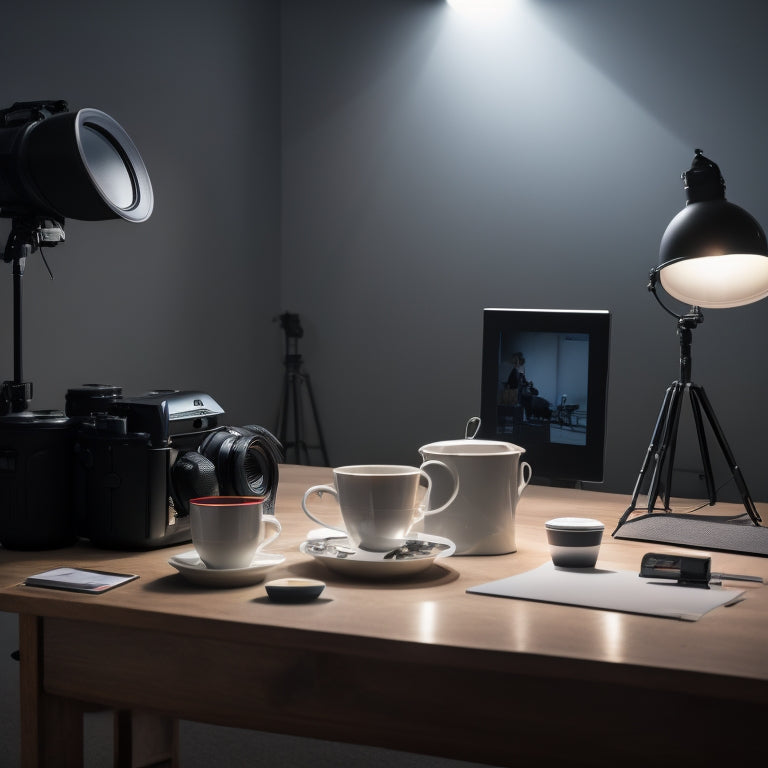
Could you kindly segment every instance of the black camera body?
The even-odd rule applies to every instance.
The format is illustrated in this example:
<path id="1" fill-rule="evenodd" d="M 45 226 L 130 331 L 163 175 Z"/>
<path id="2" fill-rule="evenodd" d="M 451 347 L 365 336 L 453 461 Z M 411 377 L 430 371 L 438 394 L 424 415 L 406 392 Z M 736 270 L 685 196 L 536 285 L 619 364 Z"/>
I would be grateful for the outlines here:
<path id="1" fill-rule="evenodd" d="M 200 392 L 156 390 L 134 398 L 123 398 L 118 387 L 96 386 L 67 391 L 66 414 L 80 423 L 75 435 L 73 478 L 77 533 L 102 547 L 151 548 L 189 541 L 191 537 L 184 501 L 174 487 L 172 470 L 177 457 L 187 451 L 195 451 L 206 435 L 217 429 L 224 410 L 211 396 Z M 210 491 L 211 485 L 200 485 L 205 495 Z"/>
<path id="2" fill-rule="evenodd" d="M 108 385 L 86 385 L 67 391 L 65 412 L 30 413 L 18 428 L 19 415 L 0 417 L 0 543 L 11 549 L 46 549 L 73 543 L 77 537 L 85 537 L 98 546 L 121 549 L 150 549 L 191 541 L 187 502 L 193 497 L 209 495 L 245 495 L 265 497 L 265 511 L 272 512 L 283 448 L 274 436 L 260 426 L 235 427 L 219 425 L 225 410 L 208 394 L 194 391 L 154 390 L 137 397 L 123 398 L 121 388 Z M 55 474 L 58 485 L 43 499 L 35 489 L 51 489 L 50 479 Z"/>

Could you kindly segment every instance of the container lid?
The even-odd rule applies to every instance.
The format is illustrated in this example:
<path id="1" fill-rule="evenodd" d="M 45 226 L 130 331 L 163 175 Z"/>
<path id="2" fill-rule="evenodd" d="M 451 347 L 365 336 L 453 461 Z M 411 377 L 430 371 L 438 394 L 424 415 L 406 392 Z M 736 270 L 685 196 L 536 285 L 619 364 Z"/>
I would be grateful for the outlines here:
<path id="1" fill-rule="evenodd" d="M 525 448 L 508 442 L 487 440 L 478 440 L 470 438 L 434 442 L 423 446 L 419 450 L 422 455 L 426 453 L 455 456 L 521 454 L 525 452 Z"/>
<path id="2" fill-rule="evenodd" d="M 556 530 L 581 531 L 592 531 L 604 529 L 604 524 L 598 520 L 589 518 L 571 517 L 562 517 L 550 520 L 545 523 L 546 528 Z"/>

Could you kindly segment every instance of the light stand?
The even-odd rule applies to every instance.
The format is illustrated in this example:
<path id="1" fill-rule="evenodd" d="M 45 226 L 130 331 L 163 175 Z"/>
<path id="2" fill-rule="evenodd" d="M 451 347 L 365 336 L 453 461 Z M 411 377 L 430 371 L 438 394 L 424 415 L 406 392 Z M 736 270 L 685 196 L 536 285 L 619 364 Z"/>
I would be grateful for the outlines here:
<path id="1" fill-rule="evenodd" d="M 703 387 L 691 382 L 691 359 L 692 331 L 704 320 L 701 310 L 694 305 L 686 315 L 679 316 L 673 314 L 678 320 L 677 331 L 680 343 L 680 378 L 672 383 L 666 391 L 647 452 L 640 471 L 629 506 L 620 519 L 616 531 L 624 524 L 632 512 L 636 511 L 638 498 L 647 482 L 647 512 L 652 515 L 663 487 L 663 510 L 669 512 L 675 455 L 679 423 L 683 401 L 687 394 L 695 424 L 707 492 L 710 506 L 717 504 L 717 495 L 703 417 L 707 420 L 727 463 L 748 515 L 755 525 L 760 525 L 761 518 L 750 495 L 741 471 L 734 457 Z M 655 269 L 651 274 L 649 289 L 658 301 L 655 289 Z"/>
<path id="2" fill-rule="evenodd" d="M 13 263 L 13 328 L 14 380 L 3 382 L 0 398 L 0 413 L 19 413 L 27 411 L 33 392 L 32 383 L 23 381 L 22 328 L 22 296 L 23 278 L 27 257 L 39 249 L 47 267 L 42 251 L 43 246 L 52 247 L 65 239 L 64 231 L 58 222 L 35 216 L 17 216 L 12 218 L 12 226 L 3 255 L 3 261 Z"/>
<path id="3" fill-rule="evenodd" d="M 677 319 L 677 331 L 680 342 L 680 378 L 667 389 L 630 502 L 612 535 L 620 538 L 768 556 L 768 529 L 762 526 L 760 517 L 705 391 L 691 381 L 691 356 L 692 332 L 704 319 L 700 308 L 724 308 L 745 305 L 768 297 L 768 242 L 761 226 L 749 213 L 725 199 L 725 183 L 718 167 L 697 148 L 691 168 L 682 174 L 687 198 L 686 205 L 669 223 L 661 240 L 658 266 L 651 271 L 648 289 L 663 309 Z M 709 505 L 716 505 L 717 496 L 705 426 L 708 422 L 727 464 L 747 514 L 728 515 L 674 514 L 670 510 L 672 478 L 682 404 L 686 398 L 690 403 L 697 435 Z M 687 313 L 679 315 L 665 307 L 656 292 L 657 280 L 669 295 L 691 307 Z M 648 498 L 645 514 L 631 516 L 637 509 L 638 497 L 646 486 Z M 657 510 L 656 503 L 661 495 L 663 508 Z"/>
<path id="4" fill-rule="evenodd" d="M 293 448 L 294 463 L 311 465 L 310 448 L 320 448 L 325 467 L 330 465 L 309 375 L 302 367 L 302 357 L 298 352 L 298 339 L 304 335 L 298 315 L 286 312 L 280 316 L 281 326 L 285 332 L 285 354 L 284 361 L 285 371 L 282 395 L 276 430 L 279 440 L 284 447 L 287 461 Z M 302 400 L 302 393 L 305 388 L 307 393 L 318 440 L 319 446 L 309 446 L 305 440 L 304 411 Z M 293 441 L 286 440 L 290 420 L 293 428 Z"/>

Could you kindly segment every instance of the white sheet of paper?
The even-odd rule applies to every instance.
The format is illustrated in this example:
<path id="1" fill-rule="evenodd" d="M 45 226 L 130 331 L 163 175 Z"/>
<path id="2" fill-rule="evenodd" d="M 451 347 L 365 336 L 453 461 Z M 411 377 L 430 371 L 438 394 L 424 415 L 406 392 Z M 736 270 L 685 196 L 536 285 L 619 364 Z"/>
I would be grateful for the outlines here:
<path id="1" fill-rule="evenodd" d="M 694 622 L 713 609 L 739 600 L 745 591 L 717 586 L 706 588 L 679 585 L 675 581 L 640 578 L 637 572 L 608 570 L 599 568 L 577 569 L 557 568 L 550 562 L 533 570 L 470 588 L 466 592 L 481 594 L 651 615 Z"/>

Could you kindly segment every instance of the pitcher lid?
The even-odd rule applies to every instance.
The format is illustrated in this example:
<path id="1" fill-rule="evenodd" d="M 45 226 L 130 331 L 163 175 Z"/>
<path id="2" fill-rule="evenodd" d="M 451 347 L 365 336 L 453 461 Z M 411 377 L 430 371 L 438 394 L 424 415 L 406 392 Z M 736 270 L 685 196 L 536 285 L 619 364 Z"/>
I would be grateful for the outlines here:
<path id="1" fill-rule="evenodd" d="M 524 453 L 525 449 L 515 444 L 508 442 L 467 438 L 434 442 L 423 446 L 418 450 L 422 453 L 427 452 L 445 455 L 487 455 L 520 454 Z"/>

